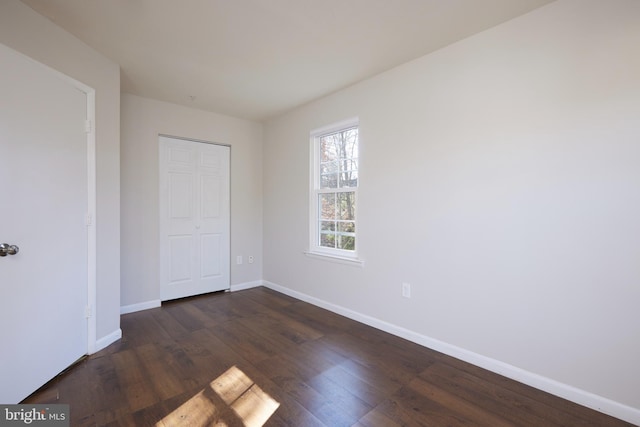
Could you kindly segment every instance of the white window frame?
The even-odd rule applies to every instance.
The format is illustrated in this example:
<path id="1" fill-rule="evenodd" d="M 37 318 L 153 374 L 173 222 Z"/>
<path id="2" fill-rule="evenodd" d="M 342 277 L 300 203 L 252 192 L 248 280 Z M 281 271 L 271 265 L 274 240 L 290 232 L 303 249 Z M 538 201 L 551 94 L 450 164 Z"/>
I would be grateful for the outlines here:
<path id="1" fill-rule="evenodd" d="M 309 249 L 306 254 L 316 257 L 325 257 L 334 260 L 362 265 L 362 260 L 358 258 L 359 238 L 359 229 L 358 222 L 359 212 L 357 208 L 355 220 L 356 224 L 355 251 L 320 246 L 318 237 L 320 233 L 319 227 L 320 222 L 318 217 L 319 213 L 318 199 L 319 194 L 326 192 L 332 193 L 349 192 L 355 193 L 355 198 L 356 208 L 358 205 L 358 188 L 360 184 L 360 167 L 359 163 L 361 142 L 360 137 L 359 120 L 357 117 L 319 128 L 310 132 L 310 189 L 309 193 L 310 197 L 309 225 Z M 320 189 L 319 174 L 320 160 L 320 138 L 325 135 L 339 132 L 354 127 L 358 127 L 358 187 L 338 188 L 324 190 Z"/>

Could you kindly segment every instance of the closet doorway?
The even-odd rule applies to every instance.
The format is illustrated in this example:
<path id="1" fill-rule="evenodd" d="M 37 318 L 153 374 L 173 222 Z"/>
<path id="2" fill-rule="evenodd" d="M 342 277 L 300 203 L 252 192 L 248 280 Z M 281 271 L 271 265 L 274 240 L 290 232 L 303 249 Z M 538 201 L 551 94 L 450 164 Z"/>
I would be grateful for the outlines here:
<path id="1" fill-rule="evenodd" d="M 230 147 L 216 144 L 160 135 L 159 139 L 160 149 L 160 262 L 161 297 L 163 301 L 223 290 L 230 289 Z"/>

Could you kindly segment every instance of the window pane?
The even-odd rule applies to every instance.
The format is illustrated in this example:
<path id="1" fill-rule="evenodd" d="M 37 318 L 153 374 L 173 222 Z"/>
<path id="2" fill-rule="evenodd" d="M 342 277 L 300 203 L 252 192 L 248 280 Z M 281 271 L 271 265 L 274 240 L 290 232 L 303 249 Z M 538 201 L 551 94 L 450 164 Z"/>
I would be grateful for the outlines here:
<path id="1" fill-rule="evenodd" d="M 320 141 L 320 162 L 325 162 L 339 159 L 338 158 L 338 152 L 334 136 L 336 135 L 329 135 L 321 138 Z"/>
<path id="2" fill-rule="evenodd" d="M 319 199 L 320 219 L 336 219 L 335 197 L 335 193 L 331 193 L 327 194 L 320 194 Z"/>
<path id="3" fill-rule="evenodd" d="M 339 162 L 335 161 L 331 161 L 329 162 L 324 162 L 320 164 L 320 173 L 323 174 L 337 173 L 339 170 Z"/>
<path id="4" fill-rule="evenodd" d="M 331 188 L 338 188 L 338 174 L 336 173 L 337 174 L 321 175 L 320 186 L 320 188 L 324 189 Z"/>
<path id="5" fill-rule="evenodd" d="M 358 153 L 358 128 L 351 128 L 353 129 L 348 129 L 342 132 L 342 140 L 344 149 L 344 158 L 352 158 L 357 157 Z"/>
<path id="6" fill-rule="evenodd" d="M 356 187 L 358 186 L 358 173 L 355 169 L 354 171 L 346 171 L 340 174 L 340 179 L 339 188 L 343 188 Z"/>
<path id="7" fill-rule="evenodd" d="M 350 159 L 344 159 L 339 162 L 340 167 L 342 172 L 343 171 L 356 171 L 358 168 L 358 164 L 357 159 L 352 158 Z"/>
<path id="8" fill-rule="evenodd" d="M 345 220 L 355 220 L 355 192 L 348 192 L 344 193 L 337 193 L 337 199 L 338 219 Z"/>
<path id="9" fill-rule="evenodd" d="M 335 235 L 333 234 L 321 234 L 320 237 L 320 246 L 325 247 L 331 248 L 335 248 Z"/>
<path id="10" fill-rule="evenodd" d="M 355 237 L 353 236 L 338 236 L 338 243 L 337 247 L 340 249 L 347 250 L 355 250 Z"/>
<path id="11" fill-rule="evenodd" d="M 358 128 L 352 128 L 337 132 L 333 134 L 322 136 L 320 139 L 320 166 L 319 170 L 320 178 L 320 188 L 342 188 L 357 187 L 358 183 Z"/>
<path id="12" fill-rule="evenodd" d="M 355 233 L 355 222 L 353 221 L 344 221 L 342 222 L 338 222 L 337 224 L 338 228 L 338 232 L 349 233 Z"/>
<path id="13" fill-rule="evenodd" d="M 332 221 L 321 221 L 320 228 L 321 231 L 335 231 L 336 229 L 336 222 Z"/>

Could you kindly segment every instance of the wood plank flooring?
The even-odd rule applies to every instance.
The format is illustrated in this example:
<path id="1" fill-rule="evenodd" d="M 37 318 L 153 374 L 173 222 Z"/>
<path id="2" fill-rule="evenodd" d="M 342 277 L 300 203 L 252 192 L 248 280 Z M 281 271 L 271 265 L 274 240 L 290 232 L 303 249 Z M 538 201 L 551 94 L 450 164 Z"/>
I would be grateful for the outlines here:
<path id="1" fill-rule="evenodd" d="M 72 426 L 163 426 L 184 425 L 329 427 L 350 426 L 368 427 L 420 426 L 630 426 L 621 421 L 561 399 L 274 291 L 262 287 L 238 292 L 210 294 L 167 303 L 159 308 L 122 316 L 123 339 L 104 350 L 87 358 L 53 380 L 22 403 L 70 403 Z"/>

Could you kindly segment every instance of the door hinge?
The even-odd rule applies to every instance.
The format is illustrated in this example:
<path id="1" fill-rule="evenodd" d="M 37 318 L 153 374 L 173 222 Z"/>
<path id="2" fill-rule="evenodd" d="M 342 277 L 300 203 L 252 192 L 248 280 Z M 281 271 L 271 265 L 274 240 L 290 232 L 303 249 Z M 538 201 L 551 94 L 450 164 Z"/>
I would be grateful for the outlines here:
<path id="1" fill-rule="evenodd" d="M 92 317 L 92 307 L 88 305 L 88 306 L 85 307 L 85 316 L 87 319 Z"/>
<path id="2" fill-rule="evenodd" d="M 87 226 L 91 226 L 92 224 L 92 215 L 90 214 L 86 214 L 85 219 L 85 225 Z"/>
<path id="3" fill-rule="evenodd" d="M 85 132 L 88 133 L 92 132 L 92 121 L 90 120 L 85 120 Z"/>

